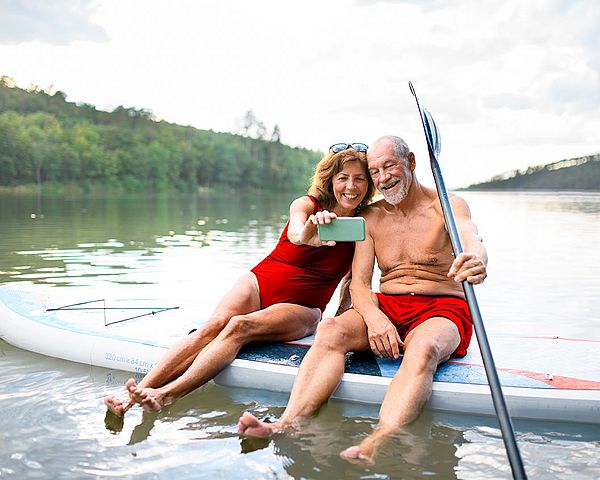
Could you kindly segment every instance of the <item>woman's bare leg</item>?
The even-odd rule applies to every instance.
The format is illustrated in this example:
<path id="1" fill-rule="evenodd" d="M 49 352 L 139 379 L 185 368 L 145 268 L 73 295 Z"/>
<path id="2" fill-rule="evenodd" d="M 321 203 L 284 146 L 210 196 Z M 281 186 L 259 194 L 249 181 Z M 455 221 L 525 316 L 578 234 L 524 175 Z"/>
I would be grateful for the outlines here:
<path id="1" fill-rule="evenodd" d="M 252 312 L 260 309 L 260 300 L 258 286 L 255 275 L 250 272 L 240 278 L 233 287 L 221 300 L 207 322 L 194 332 L 177 341 L 165 354 L 161 359 L 140 382 L 138 386 L 132 378 L 128 380 L 125 386 L 128 393 L 133 386 L 141 388 L 148 387 L 159 388 L 181 376 L 190 366 L 197 356 L 223 329 L 233 316 Z M 130 398 L 124 401 L 112 395 L 106 397 L 104 401 L 108 409 L 121 416 L 135 404 Z"/>
<path id="2" fill-rule="evenodd" d="M 140 386 L 129 385 L 129 391 L 132 399 L 143 406 L 146 410 L 158 411 L 212 379 L 234 360 L 241 347 L 248 343 L 258 341 L 284 341 L 296 339 L 313 333 L 320 318 L 319 309 L 290 304 L 276 304 L 265 309 L 250 313 L 233 316 L 216 338 L 212 341 L 199 353 L 185 372 L 172 382 L 158 389 Z"/>

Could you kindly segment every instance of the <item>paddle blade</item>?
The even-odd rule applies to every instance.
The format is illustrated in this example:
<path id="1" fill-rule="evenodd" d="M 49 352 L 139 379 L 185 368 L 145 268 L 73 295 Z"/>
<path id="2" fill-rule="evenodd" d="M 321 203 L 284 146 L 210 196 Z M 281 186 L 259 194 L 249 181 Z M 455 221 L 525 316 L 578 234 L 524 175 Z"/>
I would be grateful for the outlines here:
<path id="1" fill-rule="evenodd" d="M 411 92 L 415 98 L 424 130 L 430 154 L 437 161 L 439 155 L 441 151 L 441 139 L 439 131 L 432 116 L 424 107 L 422 108 L 412 82 L 409 82 L 409 87 Z"/>
<path id="2" fill-rule="evenodd" d="M 423 108 L 421 112 L 422 114 L 422 118 L 425 131 L 425 134 L 430 150 L 434 155 L 437 160 L 441 151 L 441 137 L 437 126 L 431 114 L 427 109 Z"/>

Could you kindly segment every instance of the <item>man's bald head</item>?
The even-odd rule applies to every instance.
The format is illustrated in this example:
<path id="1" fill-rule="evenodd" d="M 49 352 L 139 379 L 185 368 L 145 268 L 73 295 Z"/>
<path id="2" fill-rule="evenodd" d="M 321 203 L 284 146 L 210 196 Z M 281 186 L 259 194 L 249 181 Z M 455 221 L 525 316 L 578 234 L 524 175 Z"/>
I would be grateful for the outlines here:
<path id="1" fill-rule="evenodd" d="M 369 151 L 376 151 L 382 148 L 389 148 L 390 144 L 392 146 L 394 153 L 396 157 L 401 158 L 407 160 L 409 159 L 410 149 L 406 142 L 401 138 L 397 136 L 390 135 L 386 135 L 379 138 L 371 145 Z"/>

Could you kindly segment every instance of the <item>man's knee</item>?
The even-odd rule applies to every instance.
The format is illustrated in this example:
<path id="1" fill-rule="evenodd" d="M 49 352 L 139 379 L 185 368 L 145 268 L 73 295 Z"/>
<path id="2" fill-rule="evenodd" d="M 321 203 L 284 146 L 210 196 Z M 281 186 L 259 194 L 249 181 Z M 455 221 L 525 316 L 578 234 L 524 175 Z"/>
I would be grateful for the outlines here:
<path id="1" fill-rule="evenodd" d="M 322 320 L 319 324 L 317 328 L 314 344 L 318 346 L 332 350 L 346 350 L 346 346 L 349 338 L 346 326 L 343 321 L 338 317 L 330 317 Z"/>
<path id="2" fill-rule="evenodd" d="M 442 318 L 435 318 L 425 322 L 418 326 L 407 335 L 405 345 L 405 355 L 421 358 L 425 362 L 430 362 L 435 366 L 449 359 L 451 355 L 459 345 L 461 340 L 460 334 L 456 325 L 449 320 Z"/>
<path id="3" fill-rule="evenodd" d="M 411 342 L 405 347 L 405 353 L 403 362 L 410 366 L 419 370 L 428 370 L 435 371 L 438 365 L 449 358 L 448 347 L 438 338 L 426 336 L 422 336 L 417 338 L 413 338 Z"/>

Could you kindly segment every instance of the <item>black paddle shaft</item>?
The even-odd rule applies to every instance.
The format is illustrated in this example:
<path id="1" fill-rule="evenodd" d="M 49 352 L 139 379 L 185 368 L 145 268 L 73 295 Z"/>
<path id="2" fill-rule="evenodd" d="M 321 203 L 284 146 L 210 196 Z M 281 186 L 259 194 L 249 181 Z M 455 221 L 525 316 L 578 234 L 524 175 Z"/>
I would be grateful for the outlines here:
<path id="1" fill-rule="evenodd" d="M 464 279 L 462 285 L 471 315 L 491 392 L 493 402 L 499 423 L 508 457 L 511 466 L 513 478 L 521 480 L 527 478 L 518 446 L 515 438 L 514 431 L 493 358 L 479 308 L 473 285 Z M 413 86 L 409 81 L 410 89 L 415 98 L 427 141 L 431 167 L 437 191 L 455 258 L 463 252 L 463 248 L 452 208 L 439 165 L 437 157 L 440 150 L 439 133 L 431 115 L 426 110 L 422 110 Z"/>

